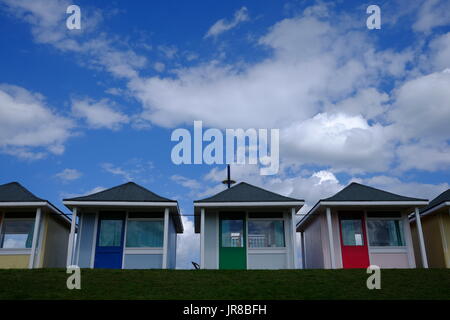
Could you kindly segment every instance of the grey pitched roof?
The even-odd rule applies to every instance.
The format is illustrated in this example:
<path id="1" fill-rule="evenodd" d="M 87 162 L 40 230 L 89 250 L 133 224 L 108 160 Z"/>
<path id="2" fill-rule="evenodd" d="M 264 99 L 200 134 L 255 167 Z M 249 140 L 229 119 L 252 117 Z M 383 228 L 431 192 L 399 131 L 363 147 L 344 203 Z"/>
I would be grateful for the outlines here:
<path id="1" fill-rule="evenodd" d="M 274 206 L 280 202 L 301 202 L 305 201 L 281 195 L 264 189 L 244 182 L 242 182 L 234 186 L 205 199 L 194 201 L 197 204 L 217 203 L 250 202 L 273 202 Z M 200 218 L 197 208 L 194 215 L 194 224 L 196 233 L 200 233 Z"/>
<path id="2" fill-rule="evenodd" d="M 17 182 L 11 182 L 1 185 L 0 186 L 0 202 L 15 202 L 19 203 L 24 202 L 40 202 L 40 203 L 44 202 L 48 204 L 52 209 L 56 210 L 58 215 L 66 222 L 70 223 L 71 219 L 63 212 L 60 210 L 49 201 L 38 197 L 31 192 L 27 189 Z"/>
<path id="3" fill-rule="evenodd" d="M 175 224 L 177 233 L 183 233 L 183 225 L 178 207 L 178 202 L 158 195 L 147 189 L 133 182 L 128 182 L 121 185 L 113 187 L 112 188 L 88 195 L 79 197 L 63 199 L 63 201 L 77 201 L 84 202 L 82 201 L 107 202 L 172 202 L 177 204 L 175 212 L 171 215 Z"/>
<path id="4" fill-rule="evenodd" d="M 422 199 L 403 196 L 385 191 L 368 186 L 354 182 L 349 185 L 334 195 L 328 198 L 319 201 L 429 201 L 426 199 Z"/>
<path id="5" fill-rule="evenodd" d="M 319 200 L 297 224 L 297 231 L 299 231 L 299 227 L 308 221 L 312 214 L 316 209 L 320 208 L 322 202 L 358 202 L 362 201 L 373 202 L 391 202 L 395 205 L 395 202 L 412 202 L 419 201 L 426 202 L 429 200 L 424 199 L 408 197 L 396 194 L 354 182 L 353 182 L 334 195 L 330 197 L 323 199 Z"/>
<path id="6" fill-rule="evenodd" d="M 242 182 L 234 186 L 205 199 L 193 201 L 196 203 L 224 202 L 290 202 L 294 201 L 297 202 L 302 200 L 284 196 L 255 186 L 244 182 Z"/>
<path id="7" fill-rule="evenodd" d="M 11 182 L 6 184 L 0 185 L 0 202 L 45 202 L 47 201 L 36 196 L 24 187 L 18 182 Z"/>
<path id="8" fill-rule="evenodd" d="M 438 196 L 430 202 L 428 206 L 421 209 L 420 212 L 421 213 L 426 211 L 434 207 L 435 207 L 444 202 L 450 202 L 450 189 L 447 190 L 443 192 Z"/>
<path id="9" fill-rule="evenodd" d="M 105 190 L 85 196 L 63 199 L 63 201 L 96 201 L 103 202 L 101 201 L 110 202 L 116 201 L 131 202 L 177 202 L 176 200 L 172 200 L 160 196 L 137 184 L 133 182 L 127 182 L 127 183 Z"/>

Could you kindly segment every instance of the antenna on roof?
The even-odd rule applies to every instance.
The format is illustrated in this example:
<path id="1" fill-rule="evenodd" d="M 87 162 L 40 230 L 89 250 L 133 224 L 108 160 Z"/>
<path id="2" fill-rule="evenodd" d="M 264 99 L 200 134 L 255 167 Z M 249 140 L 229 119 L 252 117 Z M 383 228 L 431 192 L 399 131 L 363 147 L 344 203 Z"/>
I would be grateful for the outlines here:
<path id="1" fill-rule="evenodd" d="M 222 183 L 227 185 L 228 188 L 232 187 L 231 186 L 231 185 L 236 183 L 236 181 L 232 180 L 231 181 L 230 172 L 230 166 L 228 163 L 227 168 L 227 179 L 222 181 Z"/>

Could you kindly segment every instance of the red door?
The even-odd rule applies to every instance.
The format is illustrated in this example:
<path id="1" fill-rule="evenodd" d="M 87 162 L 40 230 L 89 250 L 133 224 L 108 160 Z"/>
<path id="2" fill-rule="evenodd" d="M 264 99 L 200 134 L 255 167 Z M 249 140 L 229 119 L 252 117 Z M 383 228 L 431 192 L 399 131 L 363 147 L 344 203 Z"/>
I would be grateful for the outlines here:
<path id="1" fill-rule="evenodd" d="M 339 213 L 341 244 L 343 264 L 343 268 L 367 268 L 370 264 L 368 250 L 367 239 L 365 227 L 364 214 L 361 212 L 351 212 L 346 213 Z"/>

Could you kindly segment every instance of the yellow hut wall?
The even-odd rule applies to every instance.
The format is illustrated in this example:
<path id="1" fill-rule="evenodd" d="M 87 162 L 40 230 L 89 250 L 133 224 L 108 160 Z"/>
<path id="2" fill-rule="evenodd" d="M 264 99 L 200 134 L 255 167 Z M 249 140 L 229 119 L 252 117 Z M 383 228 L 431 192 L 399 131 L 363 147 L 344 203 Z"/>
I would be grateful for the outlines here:
<path id="1" fill-rule="evenodd" d="M 443 212 L 440 214 L 441 222 L 441 227 L 443 235 L 442 239 L 443 241 L 443 247 L 444 251 L 445 263 L 447 268 L 450 268 L 450 216 L 450 209 L 449 212 Z"/>
<path id="2" fill-rule="evenodd" d="M 46 218 L 45 229 L 45 238 L 44 244 L 42 248 L 41 255 L 42 253 L 41 266 L 39 267 L 50 268 L 61 268 L 66 266 L 66 262 L 68 241 L 70 230 L 70 225 L 62 223 L 60 219 L 51 214 L 47 214 Z"/>
<path id="3" fill-rule="evenodd" d="M 443 242 L 445 234 L 448 238 L 448 232 L 443 232 L 441 218 L 442 220 L 442 212 L 421 217 L 422 227 L 428 263 L 430 268 L 443 268 L 448 267 L 448 258 L 446 264 L 445 252 Z M 421 260 L 421 256 L 417 231 L 415 220 L 411 225 L 411 228 L 413 240 L 413 244 L 416 261 L 418 267 L 423 267 Z M 448 255 L 448 248 L 447 250 L 447 257 Z"/>
<path id="4" fill-rule="evenodd" d="M 22 269 L 28 268 L 29 260 L 29 256 L 31 255 L 25 254 L 18 254 L 16 255 L 0 255 L 0 269 L 15 268 L 24 268 Z"/>

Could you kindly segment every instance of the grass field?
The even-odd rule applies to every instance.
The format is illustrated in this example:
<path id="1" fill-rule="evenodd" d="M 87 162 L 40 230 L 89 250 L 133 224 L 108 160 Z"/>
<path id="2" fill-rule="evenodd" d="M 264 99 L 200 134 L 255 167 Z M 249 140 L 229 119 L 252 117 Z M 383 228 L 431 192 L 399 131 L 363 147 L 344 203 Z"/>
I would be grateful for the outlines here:
<path id="1" fill-rule="evenodd" d="M 295 270 L 261 271 L 173 270 L 101 270 L 81 269 L 81 290 L 67 290 L 66 285 L 67 274 L 64 269 L 11 270 L 0 270 L 0 299 L 110 299 L 230 299 L 270 300 L 331 299 L 436 299 L 450 300 L 450 270 L 441 269 L 381 270 L 381 290 L 368 290 L 366 286 L 367 274 L 365 270 Z"/>

